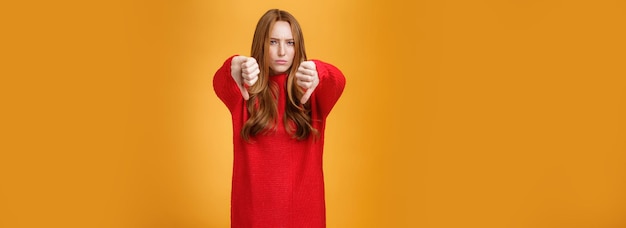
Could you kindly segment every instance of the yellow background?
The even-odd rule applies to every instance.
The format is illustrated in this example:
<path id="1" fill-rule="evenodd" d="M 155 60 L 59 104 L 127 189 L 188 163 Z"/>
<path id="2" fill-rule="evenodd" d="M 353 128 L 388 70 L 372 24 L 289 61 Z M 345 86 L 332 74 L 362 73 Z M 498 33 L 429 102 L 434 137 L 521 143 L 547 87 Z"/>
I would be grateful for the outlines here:
<path id="1" fill-rule="evenodd" d="M 0 62 L 1 88 L 0 227 L 228 227 L 232 150 L 230 114 L 212 91 L 212 75 L 231 54 L 248 54 L 256 21 L 268 8 L 281 8 L 294 14 L 303 28 L 309 57 L 333 63 L 343 71 L 348 81 L 345 92 L 328 119 L 325 153 L 325 169 L 328 227 L 626 227 L 626 9 L 625 1 L 495 1 L 345 1 L 320 0 L 314 1 L 60 1 L 3 3 L 0 12 L 2 35 Z"/>

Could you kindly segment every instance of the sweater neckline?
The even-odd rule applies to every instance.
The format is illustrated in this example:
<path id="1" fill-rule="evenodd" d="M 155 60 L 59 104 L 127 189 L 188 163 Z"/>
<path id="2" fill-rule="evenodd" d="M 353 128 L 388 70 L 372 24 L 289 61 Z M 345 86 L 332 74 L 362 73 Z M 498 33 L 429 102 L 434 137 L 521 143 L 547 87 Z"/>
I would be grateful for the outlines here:
<path id="1" fill-rule="evenodd" d="M 287 76 L 287 73 L 282 73 L 280 74 L 272 75 L 269 77 L 276 77 L 283 76 Z"/>

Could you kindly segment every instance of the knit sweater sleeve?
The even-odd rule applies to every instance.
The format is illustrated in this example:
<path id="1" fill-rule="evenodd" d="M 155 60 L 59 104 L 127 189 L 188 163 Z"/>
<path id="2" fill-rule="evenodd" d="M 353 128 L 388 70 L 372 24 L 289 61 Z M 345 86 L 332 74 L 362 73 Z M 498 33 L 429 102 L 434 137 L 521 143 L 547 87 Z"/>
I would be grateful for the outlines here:
<path id="1" fill-rule="evenodd" d="M 235 81 L 231 75 L 231 63 L 234 56 L 230 56 L 224 63 L 217 71 L 214 76 L 213 81 L 213 86 L 216 94 L 222 101 L 227 107 L 232 114 L 234 107 L 243 102 L 243 98 L 241 92 L 238 87 Z"/>
<path id="2" fill-rule="evenodd" d="M 315 62 L 316 68 L 318 72 L 318 76 L 320 81 L 318 85 L 312 95 L 313 99 L 311 99 L 316 101 L 314 105 L 318 106 L 319 113 L 321 114 L 323 118 L 326 118 L 338 100 L 341 95 L 343 91 L 345 86 L 346 80 L 342 72 L 336 67 L 328 63 L 323 62 L 319 60 L 312 60 Z"/>

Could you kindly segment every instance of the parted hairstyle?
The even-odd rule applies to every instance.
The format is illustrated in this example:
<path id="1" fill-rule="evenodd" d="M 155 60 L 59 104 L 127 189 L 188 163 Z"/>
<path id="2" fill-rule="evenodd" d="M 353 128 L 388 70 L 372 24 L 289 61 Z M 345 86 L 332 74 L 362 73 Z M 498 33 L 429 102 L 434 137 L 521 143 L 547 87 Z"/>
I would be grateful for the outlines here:
<path id="1" fill-rule="evenodd" d="M 251 50 L 251 57 L 256 59 L 260 69 L 257 83 L 247 89 L 251 98 L 247 101 L 248 119 L 244 124 L 241 134 L 244 140 L 249 142 L 251 137 L 260 134 L 265 133 L 270 130 L 275 130 L 278 112 L 277 109 L 277 100 L 279 95 L 278 86 L 271 82 L 268 77 L 271 77 L 269 45 L 270 37 L 270 32 L 277 21 L 289 22 L 294 41 L 294 57 L 291 67 L 287 70 L 288 74 L 287 78 L 286 91 L 288 101 L 285 106 L 285 114 L 283 120 L 284 125 L 288 133 L 298 140 L 302 140 L 308 138 L 312 133 L 317 135 L 317 130 L 311 125 L 310 106 L 310 102 L 301 105 L 300 100 L 305 91 L 296 84 L 295 77 L 298 68 L 301 62 L 307 60 L 303 37 L 301 28 L 295 17 L 286 11 L 275 9 L 271 9 L 264 14 L 260 19 L 257 24 L 253 39 Z"/>

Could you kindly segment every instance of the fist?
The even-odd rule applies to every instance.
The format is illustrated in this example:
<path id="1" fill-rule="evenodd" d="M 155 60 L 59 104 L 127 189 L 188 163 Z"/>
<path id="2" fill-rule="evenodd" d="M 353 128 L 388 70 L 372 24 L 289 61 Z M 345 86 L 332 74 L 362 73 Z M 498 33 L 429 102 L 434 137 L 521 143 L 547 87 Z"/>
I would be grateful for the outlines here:
<path id="1" fill-rule="evenodd" d="M 300 64 L 296 73 L 296 84 L 300 86 L 305 89 L 305 92 L 301 99 L 301 104 L 305 104 L 309 99 L 311 95 L 319 83 L 319 79 L 318 74 L 315 63 L 312 61 L 305 61 Z"/>
<path id="2" fill-rule="evenodd" d="M 260 71 L 257 61 L 253 57 L 240 56 L 236 56 L 232 58 L 231 67 L 231 74 L 241 92 L 242 96 L 245 100 L 249 100 L 249 94 L 247 90 L 245 85 L 250 86 L 254 85 L 258 79 Z"/>

